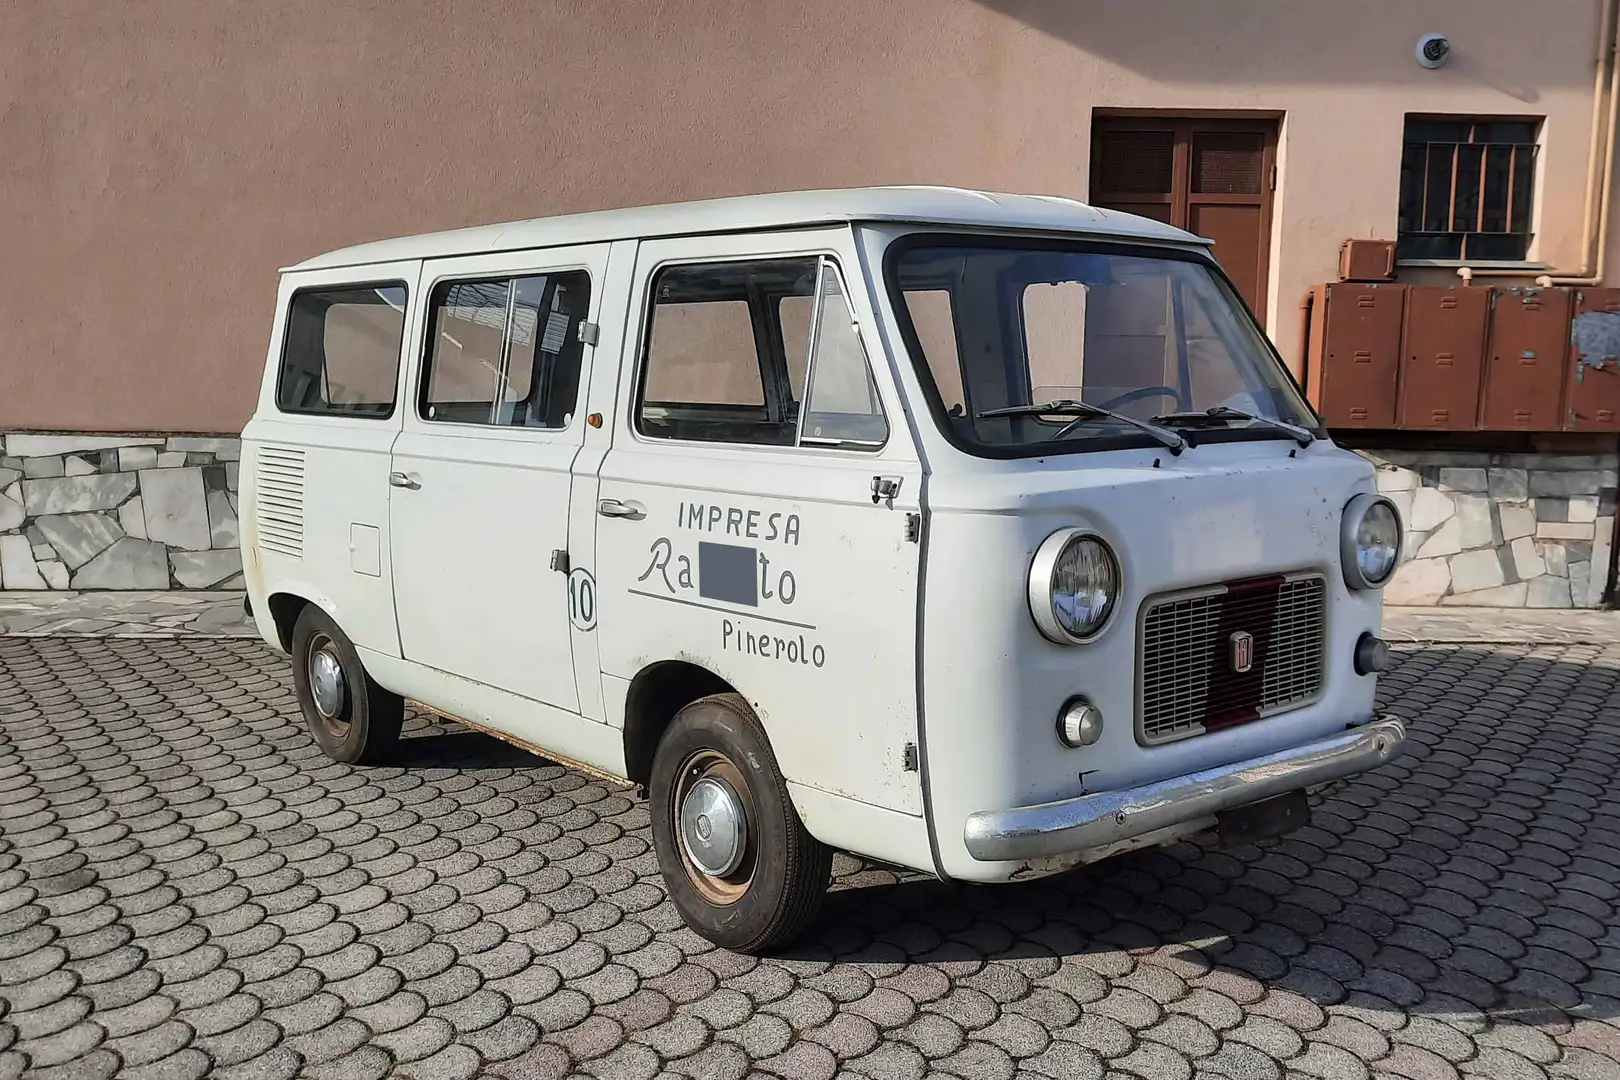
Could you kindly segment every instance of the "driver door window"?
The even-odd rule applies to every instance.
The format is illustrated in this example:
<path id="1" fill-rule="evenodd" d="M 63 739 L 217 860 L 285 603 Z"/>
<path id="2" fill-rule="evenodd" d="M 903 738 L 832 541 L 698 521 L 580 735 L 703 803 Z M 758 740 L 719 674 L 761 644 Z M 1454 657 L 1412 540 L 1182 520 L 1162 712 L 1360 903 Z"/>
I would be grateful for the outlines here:
<path id="1" fill-rule="evenodd" d="M 656 274 L 644 358 L 636 428 L 643 436 L 706 442 L 869 449 L 883 446 L 889 431 L 858 329 L 835 264 L 826 257 L 811 257 L 668 266 Z"/>

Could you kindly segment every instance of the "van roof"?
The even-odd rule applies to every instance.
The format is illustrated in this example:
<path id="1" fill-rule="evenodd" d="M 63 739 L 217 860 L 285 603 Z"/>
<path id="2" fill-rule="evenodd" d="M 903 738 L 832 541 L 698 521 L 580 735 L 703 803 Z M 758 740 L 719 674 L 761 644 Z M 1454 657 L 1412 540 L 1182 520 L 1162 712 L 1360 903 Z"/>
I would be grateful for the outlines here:
<path id="1" fill-rule="evenodd" d="M 620 239 L 743 231 L 863 221 L 932 224 L 1076 232 L 1107 237 L 1187 244 L 1208 244 L 1207 240 L 1157 221 L 1056 196 L 1003 193 L 937 186 L 892 186 L 770 193 L 545 217 L 379 240 L 334 250 L 282 269 L 292 271 L 610 241 Z"/>

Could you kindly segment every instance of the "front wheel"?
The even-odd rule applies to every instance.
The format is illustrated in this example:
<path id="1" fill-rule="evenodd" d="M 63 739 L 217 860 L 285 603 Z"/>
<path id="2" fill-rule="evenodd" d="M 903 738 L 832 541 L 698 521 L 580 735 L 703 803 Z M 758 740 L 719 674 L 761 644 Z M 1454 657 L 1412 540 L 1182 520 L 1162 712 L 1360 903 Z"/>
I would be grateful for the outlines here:
<path id="1" fill-rule="evenodd" d="M 761 952 L 790 941 L 808 928 L 817 914 L 831 876 L 832 851 L 809 834 L 794 809 L 765 733 L 745 700 L 736 694 L 719 694 L 696 701 L 681 709 L 664 733 L 654 759 L 649 796 L 654 844 L 669 895 L 688 926 L 714 944 L 743 953 Z"/>

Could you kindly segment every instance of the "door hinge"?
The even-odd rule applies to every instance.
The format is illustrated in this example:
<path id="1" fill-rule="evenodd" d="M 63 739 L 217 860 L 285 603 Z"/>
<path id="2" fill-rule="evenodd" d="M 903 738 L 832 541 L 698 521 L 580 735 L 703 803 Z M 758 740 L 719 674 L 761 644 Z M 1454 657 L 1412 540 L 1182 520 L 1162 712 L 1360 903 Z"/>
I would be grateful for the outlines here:
<path id="1" fill-rule="evenodd" d="M 552 570 L 564 573 L 569 573 L 571 569 L 569 554 L 566 549 L 556 549 L 551 553 L 550 564 Z"/>
<path id="2" fill-rule="evenodd" d="M 578 337 L 581 343 L 591 346 L 597 345 L 599 337 L 599 325 L 592 322 L 581 321 L 578 326 Z"/>
<path id="3" fill-rule="evenodd" d="M 921 515 L 917 513 L 908 513 L 906 523 L 906 541 L 915 543 L 920 540 L 921 526 Z"/>
<path id="4" fill-rule="evenodd" d="M 1277 186 L 1278 172 L 1278 166 L 1274 164 L 1270 167 L 1269 182 L 1269 189 L 1274 192 Z"/>
<path id="5" fill-rule="evenodd" d="M 919 766 L 918 749 L 915 743 L 908 742 L 904 745 L 903 754 L 903 771 L 910 772 L 918 771 Z"/>

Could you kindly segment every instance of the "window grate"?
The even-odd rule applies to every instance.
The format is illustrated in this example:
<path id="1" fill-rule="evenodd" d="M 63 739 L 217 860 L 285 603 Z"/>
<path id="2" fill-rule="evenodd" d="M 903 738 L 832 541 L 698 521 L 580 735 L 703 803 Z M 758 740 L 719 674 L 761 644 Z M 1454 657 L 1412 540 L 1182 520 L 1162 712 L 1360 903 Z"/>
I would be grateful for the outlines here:
<path id="1" fill-rule="evenodd" d="M 1113 194 L 1170 194 L 1173 188 L 1176 133 L 1171 130 L 1109 130 L 1101 133 L 1098 140 L 1099 168 L 1097 187 L 1099 192 Z"/>
<path id="2" fill-rule="evenodd" d="M 1251 195 L 1261 193 L 1264 167 L 1265 136 L 1257 132 L 1194 132 L 1192 144 L 1192 192 L 1199 194 L 1228 194 Z"/>
<path id="3" fill-rule="evenodd" d="M 1539 122 L 1412 120 L 1407 123 L 1402 160 L 1397 249 L 1398 258 L 1455 261 L 1523 261 L 1527 256 L 1531 239 L 1532 202 Z"/>

